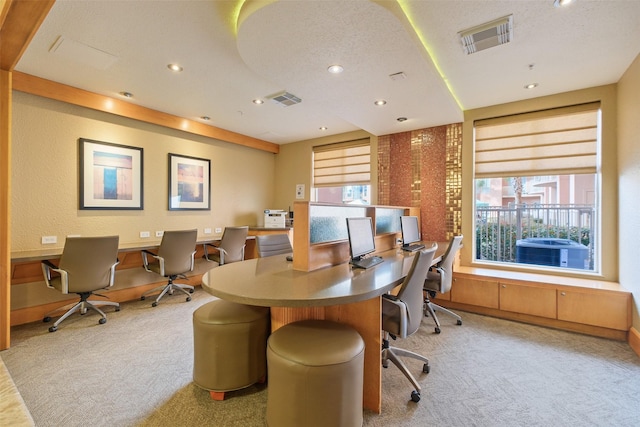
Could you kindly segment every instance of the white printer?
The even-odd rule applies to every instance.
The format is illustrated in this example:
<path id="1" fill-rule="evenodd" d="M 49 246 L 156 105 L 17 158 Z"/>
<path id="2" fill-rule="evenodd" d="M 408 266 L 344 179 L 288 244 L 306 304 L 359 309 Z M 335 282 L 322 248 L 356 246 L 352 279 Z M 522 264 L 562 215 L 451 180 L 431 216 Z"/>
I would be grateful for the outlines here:
<path id="1" fill-rule="evenodd" d="M 264 212 L 264 228 L 284 228 L 286 219 L 288 215 L 288 211 L 281 210 L 266 209 Z"/>

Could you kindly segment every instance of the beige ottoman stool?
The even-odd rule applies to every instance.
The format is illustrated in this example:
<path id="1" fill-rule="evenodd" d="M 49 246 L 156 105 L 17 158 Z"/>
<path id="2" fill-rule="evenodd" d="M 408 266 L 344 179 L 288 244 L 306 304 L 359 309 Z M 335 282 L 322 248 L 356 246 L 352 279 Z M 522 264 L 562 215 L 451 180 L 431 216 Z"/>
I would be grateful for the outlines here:
<path id="1" fill-rule="evenodd" d="M 209 391 L 212 398 L 216 400 L 223 400 L 225 392 L 247 387 L 257 382 L 264 382 L 266 373 L 266 345 L 270 330 L 270 308 L 238 304 L 223 300 L 216 300 L 205 304 L 194 311 L 193 316 L 194 342 L 194 364 L 193 379 L 195 384 Z"/>
<path id="2" fill-rule="evenodd" d="M 272 427 L 361 426 L 363 422 L 363 407 L 364 341 L 356 330 L 347 325 L 323 320 L 305 320 L 288 324 L 274 331 L 269 338 L 267 348 L 267 356 L 269 383 L 267 389 L 267 425 Z"/>

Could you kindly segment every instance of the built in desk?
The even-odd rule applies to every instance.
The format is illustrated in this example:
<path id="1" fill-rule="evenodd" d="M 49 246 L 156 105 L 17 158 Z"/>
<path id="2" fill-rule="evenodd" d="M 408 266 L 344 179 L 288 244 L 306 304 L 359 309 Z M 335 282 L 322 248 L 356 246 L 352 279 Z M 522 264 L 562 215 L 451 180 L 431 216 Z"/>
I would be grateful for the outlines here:
<path id="1" fill-rule="evenodd" d="M 272 330 L 294 321 L 311 318 L 331 320 L 351 325 L 360 333 L 365 342 L 364 407 L 377 413 L 381 412 L 381 295 L 388 292 L 401 283 L 408 273 L 413 261 L 413 255 L 396 248 L 375 254 L 384 258 L 384 262 L 370 269 L 353 269 L 348 262 L 308 272 L 294 269 L 292 263 L 283 255 L 248 260 L 211 269 L 203 275 L 202 288 L 214 296 L 237 303 L 271 307 Z M 440 243 L 434 258 L 433 264 L 439 261 L 447 247 L 447 243 Z"/>

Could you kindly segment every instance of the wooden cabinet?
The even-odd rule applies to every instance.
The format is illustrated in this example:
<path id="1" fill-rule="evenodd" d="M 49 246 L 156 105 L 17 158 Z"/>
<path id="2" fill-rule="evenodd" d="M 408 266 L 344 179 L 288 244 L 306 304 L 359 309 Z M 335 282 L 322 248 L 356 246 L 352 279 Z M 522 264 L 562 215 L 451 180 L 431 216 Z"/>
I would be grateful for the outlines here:
<path id="1" fill-rule="evenodd" d="M 559 290 L 557 298 L 558 302 L 558 319 L 590 325 L 622 330 L 628 330 L 631 324 L 630 313 L 630 307 L 631 301 L 626 294 L 617 294 L 603 291 Z"/>
<path id="2" fill-rule="evenodd" d="M 451 301 L 461 303 L 490 308 L 499 308 L 499 286 L 497 281 L 480 280 L 454 276 L 451 292 Z"/>
<path id="3" fill-rule="evenodd" d="M 595 280 L 515 272 L 465 267 L 459 267 L 454 273 L 454 281 L 450 294 L 450 300 L 442 299 L 443 305 L 494 316 L 581 332 L 604 337 L 624 340 L 631 326 L 631 293 L 616 283 Z"/>
<path id="4" fill-rule="evenodd" d="M 500 283 L 499 292 L 500 290 L 500 309 L 502 310 L 556 319 L 556 289 L 545 287 L 524 285 L 508 283 Z"/>

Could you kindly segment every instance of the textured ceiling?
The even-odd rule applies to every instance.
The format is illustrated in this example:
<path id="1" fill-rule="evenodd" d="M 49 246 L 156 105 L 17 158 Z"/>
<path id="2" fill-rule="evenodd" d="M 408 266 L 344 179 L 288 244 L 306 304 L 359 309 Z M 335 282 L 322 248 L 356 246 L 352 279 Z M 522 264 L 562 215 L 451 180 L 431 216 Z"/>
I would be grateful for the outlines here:
<path id="1" fill-rule="evenodd" d="M 640 51 L 640 1 L 611 0 L 599 1 L 577 0 L 565 9 L 553 8 L 553 0 L 489 1 L 313 1 L 104 1 L 57 1 L 15 69 L 15 70 L 116 98 L 122 90 L 135 94 L 129 102 L 195 120 L 209 115 L 211 125 L 279 144 L 362 129 L 376 136 L 462 121 L 463 110 L 617 82 Z M 464 54 L 457 32 L 513 13 L 513 42 L 471 55 Z M 302 103 L 285 108 L 269 101 L 259 106 L 251 102 L 285 90 L 301 98 Z M 341 75 L 330 75 L 325 69 L 336 62 L 346 69 Z M 167 64 L 176 62 L 185 68 L 177 74 L 167 70 Z M 403 71 L 407 78 L 393 81 L 388 75 Z M 533 82 L 540 84 L 535 90 L 524 90 L 524 85 Z M 384 108 L 373 105 L 376 98 L 388 101 Z M 54 52 L 49 50 L 63 36 L 61 48 Z M 397 117 L 407 117 L 407 121 L 399 123 Z"/>

